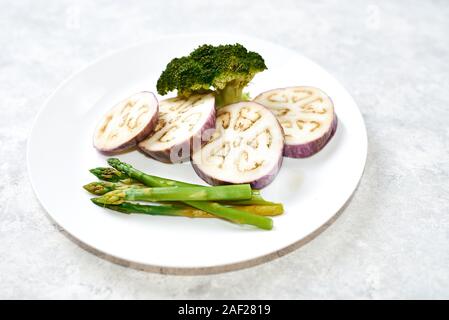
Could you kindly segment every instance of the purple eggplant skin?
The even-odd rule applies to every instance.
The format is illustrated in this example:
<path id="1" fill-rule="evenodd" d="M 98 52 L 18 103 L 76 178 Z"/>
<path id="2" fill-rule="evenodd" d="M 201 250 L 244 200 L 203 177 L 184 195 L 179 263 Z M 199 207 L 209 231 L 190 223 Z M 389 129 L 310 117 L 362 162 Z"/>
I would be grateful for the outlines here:
<path id="1" fill-rule="evenodd" d="M 152 158 L 161 162 L 170 164 L 183 162 L 190 161 L 191 156 L 193 152 L 193 147 L 192 149 L 194 139 L 200 139 L 202 146 L 208 141 L 203 141 L 202 137 L 204 132 L 207 130 L 215 128 L 216 116 L 215 108 L 213 108 L 207 119 L 199 131 L 184 141 L 169 148 L 164 150 L 156 151 L 151 151 L 144 148 L 138 145 L 138 149 L 146 155 Z M 180 150 L 181 152 L 184 150 L 189 150 L 181 157 L 177 157 L 176 161 L 173 161 L 172 153 L 176 150 Z"/>
<path id="2" fill-rule="evenodd" d="M 269 173 L 258 179 L 249 183 L 253 189 L 261 189 L 266 187 L 267 186 L 274 180 L 278 173 L 282 165 L 283 161 L 283 157 L 282 154 L 279 158 L 277 163 L 272 169 Z"/>
<path id="3" fill-rule="evenodd" d="M 158 113 L 159 105 L 157 105 L 156 113 L 148 124 L 134 137 L 128 141 L 117 147 L 112 149 L 106 149 L 98 148 L 93 144 L 96 149 L 102 154 L 108 156 L 116 155 L 122 153 L 131 149 L 137 146 L 137 144 L 147 138 L 153 131 L 158 121 Z"/>
<path id="4" fill-rule="evenodd" d="M 325 147 L 330 140 L 331 140 L 335 133 L 337 129 L 338 125 L 338 119 L 335 113 L 334 117 L 330 128 L 326 134 L 315 140 L 304 144 L 291 145 L 287 144 L 284 145 L 283 155 L 286 157 L 295 158 L 306 158 L 311 156 L 315 154 Z"/>
<path id="5" fill-rule="evenodd" d="M 281 154 L 276 165 L 271 169 L 269 173 L 255 180 L 251 181 L 244 182 L 240 182 L 237 184 L 250 184 L 252 189 L 256 189 L 258 190 L 262 189 L 270 184 L 274 180 L 278 173 L 282 165 L 283 158 L 282 154 Z M 220 180 L 210 176 L 206 174 L 192 161 L 191 163 L 194 170 L 199 177 L 207 183 L 214 186 L 221 185 L 229 185 L 235 183 Z"/>
<path id="6" fill-rule="evenodd" d="M 113 149 L 104 149 L 96 148 L 98 151 L 104 155 L 109 156 L 120 154 L 125 152 L 136 147 L 139 142 L 143 140 L 149 135 L 151 134 L 156 125 L 158 120 L 158 116 L 156 115 L 139 134 L 132 139 L 125 143 Z"/>

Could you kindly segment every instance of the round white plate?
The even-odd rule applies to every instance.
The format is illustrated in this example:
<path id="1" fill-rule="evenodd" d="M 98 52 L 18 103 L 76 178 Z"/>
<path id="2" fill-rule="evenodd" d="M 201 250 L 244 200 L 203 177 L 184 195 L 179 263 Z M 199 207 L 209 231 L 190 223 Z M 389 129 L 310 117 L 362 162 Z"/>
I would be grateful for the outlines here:
<path id="1" fill-rule="evenodd" d="M 110 256 L 138 264 L 174 268 L 205 268 L 239 264 L 272 254 L 305 238 L 321 227 L 339 211 L 352 195 L 363 172 L 367 151 L 367 137 L 363 119 L 354 101 L 341 84 L 319 66 L 295 52 L 275 44 L 247 37 L 223 35 L 186 35 L 162 38 L 116 52 L 92 64 L 63 83 L 46 102 L 36 119 L 28 143 L 28 167 L 33 187 L 40 202 L 54 220 L 71 235 L 83 243 Z M 321 152 L 307 159 L 285 159 L 279 174 L 273 183 L 263 190 L 263 197 L 285 204 L 285 214 L 274 218 L 274 228 L 271 232 L 235 225 L 219 219 L 196 219 L 122 214 L 97 207 L 90 202 L 91 197 L 81 186 L 97 179 L 88 172 L 89 168 L 106 165 L 106 157 L 98 153 L 92 146 L 93 130 L 102 115 L 117 102 L 136 92 L 144 90 L 156 91 L 155 85 L 159 75 L 171 58 L 187 54 L 202 43 L 219 44 L 240 42 L 250 50 L 261 53 L 269 69 L 257 75 L 248 88 L 252 97 L 265 90 L 287 86 L 304 85 L 320 87 L 332 98 L 339 121 L 336 135 Z M 136 151 L 119 156 L 119 158 L 148 173 L 190 182 L 204 184 L 188 163 L 175 165 L 164 164 L 148 158 Z"/>

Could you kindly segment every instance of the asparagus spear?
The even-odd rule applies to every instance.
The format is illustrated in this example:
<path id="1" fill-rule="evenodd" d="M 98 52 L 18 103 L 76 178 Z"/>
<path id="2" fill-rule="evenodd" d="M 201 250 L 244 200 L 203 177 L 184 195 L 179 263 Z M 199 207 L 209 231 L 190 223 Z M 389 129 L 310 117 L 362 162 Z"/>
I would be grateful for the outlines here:
<path id="1" fill-rule="evenodd" d="M 239 201 L 228 202 L 222 205 L 234 208 L 240 210 L 264 216 L 272 216 L 279 215 L 283 213 L 283 208 L 282 204 L 278 203 L 273 203 L 264 201 L 260 204 L 246 204 L 245 201 L 252 201 L 250 200 L 243 200 Z M 130 188 L 145 188 L 146 186 L 142 184 L 138 183 L 129 185 L 126 184 L 103 181 L 96 181 L 85 185 L 82 187 L 89 192 L 96 195 L 103 195 L 109 192 L 116 190 L 124 190 Z M 201 213 L 193 215 L 195 216 L 202 217 L 214 217 L 206 212 L 187 206 L 183 206 Z M 94 198 L 92 201 L 97 204 L 101 203 Z M 123 206 L 128 208 L 128 205 Z"/>
<path id="2" fill-rule="evenodd" d="M 215 216 L 204 211 L 181 204 L 169 204 L 147 205 L 125 202 L 117 205 L 105 204 L 100 201 L 96 198 L 92 198 L 91 201 L 96 205 L 116 211 L 128 214 L 137 213 L 141 214 L 156 215 L 181 216 L 193 218 L 213 218 Z M 236 209 L 257 214 L 263 216 L 273 216 L 282 214 L 283 210 L 282 205 L 267 206 L 261 205 L 257 205 L 255 206 L 235 206 Z"/>
<path id="3" fill-rule="evenodd" d="M 276 204 L 272 205 L 244 205 L 240 206 L 236 205 L 228 206 L 230 205 L 223 205 L 226 207 L 232 208 L 261 216 L 276 216 L 282 214 L 284 210 L 283 209 L 283 205 L 281 204 Z M 212 218 L 214 216 L 210 214 L 209 214 Z"/>
<path id="4" fill-rule="evenodd" d="M 282 204 L 281 203 L 277 203 L 265 200 L 261 195 L 259 190 L 252 190 L 252 195 L 251 199 L 246 200 L 234 201 L 227 201 L 226 204 L 243 206 L 244 205 L 268 205 L 266 206 L 275 205 L 282 206 Z"/>
<path id="5" fill-rule="evenodd" d="M 97 198 L 92 198 L 91 201 L 98 206 L 107 208 L 112 210 L 117 211 L 128 214 L 134 213 L 138 213 L 152 215 L 175 216 L 194 216 L 196 209 L 188 210 L 187 207 L 178 206 L 173 204 L 153 205 L 143 205 L 135 203 L 125 202 L 118 204 L 107 204 L 103 203 L 101 199 Z"/>
<path id="6" fill-rule="evenodd" d="M 198 201 L 221 200 L 232 200 L 247 199 L 251 197 L 251 188 L 249 184 L 243 184 L 239 185 L 234 185 L 210 187 L 167 187 L 145 188 L 129 188 L 121 190 L 115 190 L 107 193 L 97 199 L 97 201 L 107 204 L 120 204 L 127 200 L 146 201 L 154 202 L 159 201 L 187 201 L 191 200 Z"/>
<path id="7" fill-rule="evenodd" d="M 117 182 L 130 185 L 130 184 L 139 183 L 138 181 L 131 178 L 127 175 L 113 168 L 109 167 L 99 167 L 95 168 L 88 170 L 93 174 L 99 179 L 104 181 L 116 183 Z"/>
<path id="8" fill-rule="evenodd" d="M 84 189 L 93 194 L 98 195 L 103 195 L 109 192 L 116 190 L 125 190 L 131 188 L 145 188 L 146 186 L 142 184 L 138 183 L 132 184 L 124 184 L 119 182 L 97 181 L 96 182 L 92 182 L 83 186 Z"/>
<path id="9" fill-rule="evenodd" d="M 113 168 L 109 167 L 100 167 L 89 170 L 98 178 L 109 182 L 118 182 L 130 185 L 135 184 L 141 184 L 136 180 L 131 178 L 126 174 Z M 271 202 L 265 200 L 260 194 L 260 190 L 252 190 L 252 195 L 251 199 L 239 201 L 233 201 L 229 204 L 242 205 L 281 205 L 278 203 Z M 163 184 L 163 186 L 201 186 L 196 184 L 192 184 L 175 180 L 167 179 L 155 176 L 152 176 Z M 101 195 L 100 193 L 96 193 L 97 195 Z M 93 186 L 89 187 L 93 189 Z"/>
<path id="10" fill-rule="evenodd" d="M 184 203 L 193 207 L 210 213 L 216 216 L 236 223 L 253 225 L 262 229 L 271 230 L 273 226 L 272 220 L 266 217 L 260 216 L 232 208 L 227 207 L 215 202 L 195 201 L 184 201 Z M 164 187 L 177 185 L 180 186 L 177 181 L 173 180 L 165 179 L 159 177 L 146 174 L 134 168 L 128 164 L 122 163 L 119 159 L 111 158 L 107 162 L 114 168 L 134 179 L 137 180 L 150 187 Z"/>

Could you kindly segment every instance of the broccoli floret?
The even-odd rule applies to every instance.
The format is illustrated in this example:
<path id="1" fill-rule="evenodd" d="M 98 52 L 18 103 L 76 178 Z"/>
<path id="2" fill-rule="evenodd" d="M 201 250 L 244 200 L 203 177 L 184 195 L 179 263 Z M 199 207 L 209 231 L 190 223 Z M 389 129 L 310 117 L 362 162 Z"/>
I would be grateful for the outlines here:
<path id="1" fill-rule="evenodd" d="M 248 83 L 252 80 L 256 73 L 263 71 L 267 68 L 263 59 L 258 53 L 249 51 L 239 43 L 234 45 L 221 45 L 217 46 L 207 45 L 202 45 L 196 49 L 187 56 L 173 59 L 167 66 L 160 76 L 157 83 L 157 90 L 159 94 L 164 95 L 173 90 L 177 90 L 179 96 L 187 97 L 193 93 L 204 93 L 210 91 L 211 89 L 215 90 L 217 107 L 244 100 L 242 91 Z"/>

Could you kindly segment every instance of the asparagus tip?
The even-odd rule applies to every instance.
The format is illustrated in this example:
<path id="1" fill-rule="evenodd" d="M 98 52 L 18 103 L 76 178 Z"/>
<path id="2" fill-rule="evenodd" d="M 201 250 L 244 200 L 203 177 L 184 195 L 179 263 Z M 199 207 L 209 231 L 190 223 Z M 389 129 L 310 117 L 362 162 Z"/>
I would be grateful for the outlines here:
<path id="1" fill-rule="evenodd" d="M 89 192 L 93 194 L 100 195 L 104 193 L 104 188 L 102 185 L 95 182 L 91 182 L 93 183 L 89 183 L 83 186 L 84 189 Z"/>
<path id="2" fill-rule="evenodd" d="M 90 200 L 96 205 L 103 207 L 104 207 L 104 204 L 100 202 L 99 202 L 97 198 L 91 198 Z"/>
<path id="3" fill-rule="evenodd" d="M 120 162 L 121 161 L 117 158 L 110 158 L 108 159 L 107 160 L 108 164 L 112 166 L 115 165 L 119 164 Z"/>
<path id="4" fill-rule="evenodd" d="M 105 194 L 100 197 L 96 198 L 96 201 L 105 205 L 110 204 L 116 205 L 119 204 L 123 203 L 125 201 L 126 197 L 125 193 L 121 190 L 114 190 L 116 191 L 111 191 Z"/>

